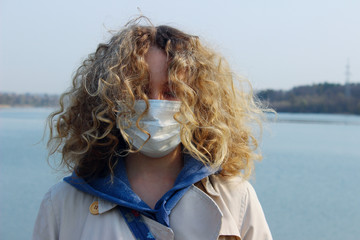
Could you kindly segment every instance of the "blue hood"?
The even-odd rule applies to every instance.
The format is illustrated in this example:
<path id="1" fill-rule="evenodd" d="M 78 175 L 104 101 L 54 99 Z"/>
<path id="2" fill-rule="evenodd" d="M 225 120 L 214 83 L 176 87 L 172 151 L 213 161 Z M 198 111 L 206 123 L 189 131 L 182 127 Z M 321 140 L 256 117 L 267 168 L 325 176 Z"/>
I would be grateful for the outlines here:
<path id="1" fill-rule="evenodd" d="M 136 210 L 145 215 L 155 220 L 164 225 L 169 226 L 169 216 L 171 211 L 177 203 L 190 187 L 193 184 L 214 173 L 214 170 L 206 166 L 201 162 L 189 155 L 184 154 L 184 166 L 178 176 L 172 189 L 169 190 L 156 204 L 154 209 L 151 208 L 143 201 L 140 198 L 131 188 L 127 177 L 124 159 L 119 159 L 119 162 L 114 170 L 114 176 L 112 184 L 111 181 L 111 177 L 99 178 L 87 181 L 77 176 L 74 171 L 71 176 L 64 178 L 64 181 L 81 191 L 94 195 L 111 202 L 124 207 Z"/>

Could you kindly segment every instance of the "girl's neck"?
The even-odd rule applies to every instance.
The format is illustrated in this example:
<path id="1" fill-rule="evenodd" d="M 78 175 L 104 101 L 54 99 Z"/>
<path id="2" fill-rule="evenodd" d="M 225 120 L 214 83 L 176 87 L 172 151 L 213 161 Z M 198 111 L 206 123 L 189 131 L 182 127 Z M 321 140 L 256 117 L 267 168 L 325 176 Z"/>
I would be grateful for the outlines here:
<path id="1" fill-rule="evenodd" d="M 172 188 L 178 175 L 183 167 L 183 160 L 181 150 L 181 144 L 176 149 L 164 157 L 158 158 L 152 158 L 140 153 L 132 153 L 128 155 L 125 161 L 127 174 L 131 187 L 136 194 L 151 207 L 154 208 L 157 201 L 168 191 Z"/>
<path id="2" fill-rule="evenodd" d="M 128 175 L 147 175 L 151 174 L 164 175 L 177 175 L 183 167 L 183 162 L 180 144 L 179 146 L 172 151 L 172 152 L 165 156 L 160 158 L 152 158 L 142 154 L 140 152 L 136 153 L 132 153 L 127 156 L 126 161 L 126 168 Z"/>

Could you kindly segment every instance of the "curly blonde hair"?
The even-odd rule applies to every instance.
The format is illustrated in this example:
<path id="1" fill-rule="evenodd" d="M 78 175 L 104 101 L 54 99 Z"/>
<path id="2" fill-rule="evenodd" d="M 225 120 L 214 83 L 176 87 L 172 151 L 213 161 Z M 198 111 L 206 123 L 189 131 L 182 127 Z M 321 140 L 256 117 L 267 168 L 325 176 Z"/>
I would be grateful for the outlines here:
<path id="1" fill-rule="evenodd" d="M 145 60 L 145 55 L 151 46 L 155 46 L 165 51 L 169 59 L 168 68 L 169 83 L 177 99 L 182 102 L 180 110 L 174 117 L 181 125 L 181 142 L 185 151 L 204 163 L 214 168 L 221 167 L 221 175 L 242 175 L 246 178 L 252 173 L 254 160 L 262 158 L 257 151 L 258 143 L 253 130 L 254 123 L 261 127 L 261 118 L 263 110 L 254 98 L 251 88 L 247 80 L 237 78 L 232 72 L 225 59 L 201 43 L 199 37 L 186 34 L 170 26 L 143 26 L 133 22 L 114 35 L 108 43 L 99 45 L 96 51 L 87 57 L 74 75 L 72 88 L 60 97 L 60 109 L 49 116 L 48 121 L 50 132 L 48 147 L 51 155 L 58 151 L 62 153 L 61 166 L 66 166 L 70 170 L 75 170 L 78 176 L 86 178 L 112 174 L 117 161 L 115 156 L 120 153 L 135 151 L 122 126 L 118 123 L 120 118 L 129 118 L 134 111 L 135 100 L 142 99 L 147 103 L 147 112 L 149 105 L 147 96 L 149 79 L 148 66 Z M 243 83 L 250 87 L 244 88 Z M 236 87 L 235 81 L 240 82 Z M 119 104 L 126 107 L 119 108 Z"/>

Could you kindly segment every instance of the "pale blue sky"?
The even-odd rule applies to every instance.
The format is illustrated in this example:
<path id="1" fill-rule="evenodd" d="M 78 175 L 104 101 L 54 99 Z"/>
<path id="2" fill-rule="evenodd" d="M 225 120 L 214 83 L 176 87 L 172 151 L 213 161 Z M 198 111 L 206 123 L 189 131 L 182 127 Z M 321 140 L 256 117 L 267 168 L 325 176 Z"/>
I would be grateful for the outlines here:
<path id="1" fill-rule="evenodd" d="M 71 76 L 83 58 L 95 50 L 98 43 L 106 41 L 109 37 L 108 30 L 118 29 L 138 13 L 137 6 L 141 9 L 142 13 L 150 18 L 155 25 L 168 24 L 195 35 L 199 36 L 228 59 L 231 65 L 236 72 L 249 78 L 255 89 L 273 88 L 278 89 L 288 89 L 297 85 L 317 83 L 326 81 L 340 83 L 345 82 L 345 67 L 348 57 L 350 61 L 352 82 L 360 82 L 360 0 L 354 0 L 281 0 L 194 1 L 185 0 L 181 1 L 87 0 L 30 0 L 0 0 L 0 92 L 62 93 L 70 84 Z"/>

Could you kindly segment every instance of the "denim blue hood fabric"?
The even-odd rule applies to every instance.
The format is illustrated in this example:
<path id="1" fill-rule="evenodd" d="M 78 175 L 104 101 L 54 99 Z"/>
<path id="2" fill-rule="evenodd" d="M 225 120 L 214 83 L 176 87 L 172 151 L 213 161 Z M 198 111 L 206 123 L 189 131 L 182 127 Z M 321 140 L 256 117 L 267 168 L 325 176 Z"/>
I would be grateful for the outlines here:
<path id="1" fill-rule="evenodd" d="M 114 170 L 114 174 L 113 183 L 111 183 L 111 177 L 99 178 L 86 182 L 85 180 L 77 176 L 74 171 L 71 176 L 64 178 L 64 181 L 81 191 L 97 196 L 103 199 L 124 207 L 138 211 L 144 215 L 151 218 L 164 225 L 169 227 L 169 216 L 171 211 L 177 203 L 190 187 L 193 184 L 214 173 L 215 171 L 189 155 L 184 154 L 184 166 L 178 176 L 172 189 L 169 190 L 156 204 L 154 209 L 150 208 L 137 194 L 133 192 L 127 177 L 124 159 L 119 159 L 119 162 Z"/>

